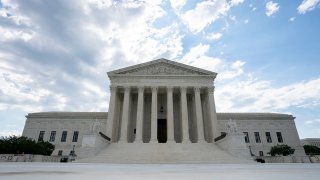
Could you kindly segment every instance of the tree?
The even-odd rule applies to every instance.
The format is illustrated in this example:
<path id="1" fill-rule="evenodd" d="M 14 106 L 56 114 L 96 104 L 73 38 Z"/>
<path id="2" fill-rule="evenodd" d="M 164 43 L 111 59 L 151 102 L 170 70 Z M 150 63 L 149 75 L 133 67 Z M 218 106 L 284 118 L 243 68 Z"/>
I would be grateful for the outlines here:
<path id="1" fill-rule="evenodd" d="M 316 146 L 312 145 L 305 145 L 303 146 L 306 154 L 309 155 L 320 155 L 320 148 Z"/>
<path id="2" fill-rule="evenodd" d="M 19 154 L 23 153 L 28 154 L 50 155 L 51 155 L 55 147 L 54 145 L 48 142 L 36 142 L 36 141 L 29 138 L 23 136 L 19 137 L 15 136 L 11 136 L 7 137 L 1 137 L 0 140 L 0 154 Z"/>
<path id="3" fill-rule="evenodd" d="M 281 144 L 280 146 L 279 144 L 275 146 L 272 146 L 270 152 L 267 154 L 270 154 L 272 156 L 279 155 L 286 156 L 290 155 L 294 153 L 295 149 L 294 149 L 289 146 L 285 144 Z"/>

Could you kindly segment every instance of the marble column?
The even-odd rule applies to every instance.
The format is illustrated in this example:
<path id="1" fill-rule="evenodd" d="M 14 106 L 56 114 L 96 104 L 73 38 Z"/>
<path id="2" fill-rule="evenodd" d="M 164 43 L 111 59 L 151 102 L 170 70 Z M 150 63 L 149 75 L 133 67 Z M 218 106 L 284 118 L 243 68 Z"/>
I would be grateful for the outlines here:
<path id="1" fill-rule="evenodd" d="M 173 107 L 173 87 L 167 87 L 167 142 L 174 142 L 174 124 Z"/>
<path id="2" fill-rule="evenodd" d="M 189 136 L 188 119 L 188 112 L 187 107 L 188 107 L 187 103 L 187 99 L 186 94 L 187 89 L 186 87 L 182 87 L 180 88 L 181 102 L 181 120 L 182 126 L 181 124 L 182 130 L 182 143 L 189 142 L 190 142 Z"/>
<path id="3" fill-rule="evenodd" d="M 214 93 L 214 87 L 208 87 L 207 92 L 208 90 L 208 98 L 209 112 L 209 116 L 211 123 L 212 142 L 214 142 L 214 138 L 218 137 L 220 134 L 218 130 L 218 126 L 216 110 L 215 104 Z"/>
<path id="4" fill-rule="evenodd" d="M 196 114 L 196 119 L 198 135 L 198 143 L 203 142 L 204 142 L 204 130 L 203 121 L 202 110 L 200 94 L 200 87 L 194 87 L 195 102 Z"/>
<path id="5" fill-rule="evenodd" d="M 136 137 L 135 142 L 142 143 L 143 141 L 143 122 L 144 104 L 144 87 L 138 87 L 138 101 L 137 108 L 136 129 Z"/>
<path id="6" fill-rule="evenodd" d="M 115 134 L 116 129 L 114 129 L 115 117 L 116 106 L 117 94 L 117 87 L 115 86 L 110 86 L 110 100 L 108 114 L 108 120 L 106 130 L 106 135 L 111 138 L 111 141 L 114 142 L 116 141 L 114 134 Z"/>
<path id="7" fill-rule="evenodd" d="M 152 87 L 152 99 L 151 116 L 151 137 L 150 141 L 151 143 L 155 143 L 158 142 L 157 139 L 157 99 L 158 87 Z"/>
<path id="8" fill-rule="evenodd" d="M 130 87 L 125 87 L 124 96 L 123 106 L 122 113 L 121 130 L 120 141 L 124 142 L 128 142 L 127 138 L 128 132 L 128 126 L 129 116 L 130 94 Z"/>

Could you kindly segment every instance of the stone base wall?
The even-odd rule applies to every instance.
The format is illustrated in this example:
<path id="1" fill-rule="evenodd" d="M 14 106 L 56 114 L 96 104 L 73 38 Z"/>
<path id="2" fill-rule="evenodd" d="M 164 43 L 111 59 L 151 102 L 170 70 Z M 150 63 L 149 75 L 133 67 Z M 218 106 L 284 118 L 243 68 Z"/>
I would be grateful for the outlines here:
<path id="1" fill-rule="evenodd" d="M 309 156 L 311 163 L 320 163 L 320 155 L 316 155 L 314 156 Z"/>
<path id="2" fill-rule="evenodd" d="M 310 160 L 308 156 L 260 156 L 262 157 L 257 157 L 254 159 L 261 159 L 265 160 L 265 163 L 310 163 Z"/>
<path id="3" fill-rule="evenodd" d="M 48 156 L 38 155 L 26 154 L 22 155 L 8 154 L 0 154 L 0 162 L 60 162 L 61 156 Z"/>

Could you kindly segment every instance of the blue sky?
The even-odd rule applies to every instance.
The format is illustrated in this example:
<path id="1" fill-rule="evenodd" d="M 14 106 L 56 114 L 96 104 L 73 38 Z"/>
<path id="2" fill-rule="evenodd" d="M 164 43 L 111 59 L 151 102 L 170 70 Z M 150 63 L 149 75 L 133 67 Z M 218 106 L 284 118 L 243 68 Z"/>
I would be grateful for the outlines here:
<path id="1" fill-rule="evenodd" d="M 209 0 L 197 1 L 179 0 L 127 1 L 95 0 L 45 0 L 41 1 L 35 0 L 16 1 L 12 0 L 0 0 L 0 136 L 22 133 L 26 114 L 31 112 L 48 111 L 107 111 L 109 98 L 109 82 L 105 72 L 159 58 L 164 58 L 217 72 L 215 97 L 218 112 L 274 112 L 289 113 L 296 117 L 296 123 L 300 138 L 320 137 L 320 35 L 320 0 L 271 1 L 267 0 L 254 1 L 246 0 Z"/>

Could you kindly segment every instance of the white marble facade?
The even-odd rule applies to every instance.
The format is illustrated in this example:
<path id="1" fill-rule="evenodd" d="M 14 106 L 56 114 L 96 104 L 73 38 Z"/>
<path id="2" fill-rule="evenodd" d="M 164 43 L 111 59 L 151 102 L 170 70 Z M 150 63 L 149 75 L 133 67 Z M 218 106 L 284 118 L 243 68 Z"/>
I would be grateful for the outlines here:
<path id="1" fill-rule="evenodd" d="M 216 113 L 214 94 L 214 80 L 217 74 L 212 72 L 164 59 L 160 59 L 109 72 L 110 84 L 110 91 L 109 112 L 54 112 L 32 113 L 28 114 L 23 134 L 38 141 L 41 130 L 45 132 L 42 140 L 49 141 L 52 131 L 56 131 L 56 136 L 53 142 L 56 146 L 55 154 L 62 153 L 66 156 L 75 145 L 76 152 L 80 152 L 80 156 L 87 157 L 85 148 L 83 147 L 85 139 L 94 134 L 99 138 L 98 132 L 101 132 L 111 138 L 111 144 L 107 147 L 100 147 L 106 151 L 101 152 L 97 159 L 105 158 L 107 162 L 115 162 L 116 153 L 122 155 L 116 158 L 126 159 L 125 154 L 135 150 L 137 154 L 141 153 L 140 159 L 152 159 L 156 162 L 164 160 L 162 156 L 152 154 L 156 150 L 163 149 L 163 153 L 170 158 L 182 162 L 183 158 L 189 157 L 188 162 L 195 160 L 199 162 L 219 162 L 228 156 L 218 147 L 219 143 L 213 141 L 223 132 L 227 132 L 226 125 L 231 118 L 235 123 L 239 132 L 248 134 L 241 143 L 256 156 L 266 155 L 271 146 L 281 143 L 288 144 L 296 149 L 295 155 L 300 156 L 305 155 L 299 140 L 293 116 L 285 114 L 259 113 Z M 68 131 L 66 142 L 61 142 L 62 131 Z M 204 155 L 208 149 L 207 155 L 199 156 L 192 156 L 203 150 Z M 73 143 L 75 131 L 79 133 L 77 141 Z M 186 148 L 191 150 L 184 152 L 186 156 L 177 157 Z M 210 157 L 220 154 L 220 159 Z M 229 163 L 237 160 L 228 158 Z M 255 140 L 258 133 L 260 140 Z M 209 152 L 211 148 L 216 154 Z M 132 150 L 122 150 L 127 148 Z M 146 160 L 142 162 L 152 162 Z"/>
<path id="2" fill-rule="evenodd" d="M 202 141 L 213 142 L 213 139 L 219 135 L 217 128 L 217 121 L 213 94 L 214 92 L 213 82 L 216 76 L 216 73 L 211 72 L 163 59 L 158 60 L 114 71 L 108 73 L 110 80 L 110 89 L 111 95 L 109 107 L 109 113 L 107 129 L 107 135 L 115 142 L 121 141 L 126 142 L 158 142 L 158 137 L 159 133 L 165 136 L 164 141 L 173 142 L 198 142 Z M 158 125 L 164 127 L 164 129 L 159 128 Z"/>

